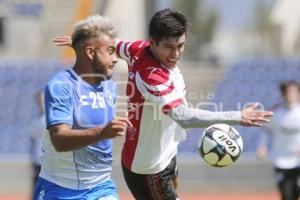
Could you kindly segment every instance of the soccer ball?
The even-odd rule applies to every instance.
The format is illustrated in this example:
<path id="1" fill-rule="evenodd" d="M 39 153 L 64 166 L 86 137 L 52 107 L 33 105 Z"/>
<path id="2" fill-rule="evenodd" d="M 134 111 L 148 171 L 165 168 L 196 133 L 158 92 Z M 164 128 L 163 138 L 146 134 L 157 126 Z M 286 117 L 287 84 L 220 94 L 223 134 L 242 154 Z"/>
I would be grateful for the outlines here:
<path id="1" fill-rule="evenodd" d="M 243 149 L 243 142 L 241 137 L 237 130 L 236 131 L 233 127 L 226 124 L 215 124 L 205 129 L 199 141 L 198 149 L 200 154 L 205 161 L 210 165 L 216 167 L 223 167 L 228 166 L 234 163 L 239 157 Z"/>

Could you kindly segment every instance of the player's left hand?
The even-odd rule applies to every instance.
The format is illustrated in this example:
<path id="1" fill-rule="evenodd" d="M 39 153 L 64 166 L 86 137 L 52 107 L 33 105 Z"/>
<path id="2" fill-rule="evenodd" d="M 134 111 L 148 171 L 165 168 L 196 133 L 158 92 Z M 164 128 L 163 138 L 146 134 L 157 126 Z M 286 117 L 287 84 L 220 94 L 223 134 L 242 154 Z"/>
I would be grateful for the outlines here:
<path id="1" fill-rule="evenodd" d="M 128 118 L 129 114 L 128 116 L 128 112 L 125 112 L 124 117 L 116 117 L 116 119 L 125 123 L 126 125 L 124 129 L 121 134 L 125 135 L 128 125 L 129 127 L 133 127 L 133 126 L 129 119 Z"/>
<path id="2" fill-rule="evenodd" d="M 53 41 L 56 46 L 72 46 L 72 41 L 70 36 L 58 36 L 54 38 Z"/>
<path id="3" fill-rule="evenodd" d="M 243 126 L 251 126 L 260 127 L 264 124 L 261 123 L 271 122 L 270 121 L 269 119 L 273 116 L 273 112 L 267 111 L 257 111 L 258 103 L 251 105 L 244 109 L 241 113 L 242 115 L 240 124 Z"/>
<path id="4" fill-rule="evenodd" d="M 126 132 L 128 126 L 133 126 L 127 117 L 116 117 L 110 121 L 102 130 L 102 131 L 98 133 L 101 134 L 101 139 L 115 138 L 116 137 L 120 136 L 124 136 Z"/>

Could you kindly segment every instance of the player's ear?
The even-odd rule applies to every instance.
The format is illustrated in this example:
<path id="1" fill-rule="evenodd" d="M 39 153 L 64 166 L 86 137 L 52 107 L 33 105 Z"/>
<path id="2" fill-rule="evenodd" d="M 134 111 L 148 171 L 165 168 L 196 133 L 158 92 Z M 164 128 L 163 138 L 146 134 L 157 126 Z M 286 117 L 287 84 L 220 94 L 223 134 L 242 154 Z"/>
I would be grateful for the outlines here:
<path id="1" fill-rule="evenodd" d="M 157 42 L 151 37 L 149 38 L 150 46 L 152 46 Z"/>
<path id="2" fill-rule="evenodd" d="M 95 55 L 93 54 L 95 54 L 94 47 L 90 46 L 86 46 L 85 51 L 85 53 L 90 60 L 92 60 L 93 59 Z"/>

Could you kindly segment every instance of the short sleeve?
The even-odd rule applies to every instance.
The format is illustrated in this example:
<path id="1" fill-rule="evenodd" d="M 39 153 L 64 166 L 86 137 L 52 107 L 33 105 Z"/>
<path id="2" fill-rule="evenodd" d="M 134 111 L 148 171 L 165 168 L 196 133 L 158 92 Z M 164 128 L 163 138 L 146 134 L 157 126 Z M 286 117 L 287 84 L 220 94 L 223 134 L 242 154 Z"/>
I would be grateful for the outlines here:
<path id="1" fill-rule="evenodd" d="M 147 41 L 142 41 L 128 42 L 120 40 L 117 43 L 117 49 L 116 51 L 118 56 L 123 59 L 126 60 L 127 63 L 130 64 L 134 62 L 135 58 L 134 56 L 141 50 L 145 48 L 145 47 L 149 45 L 149 42 Z"/>
<path id="2" fill-rule="evenodd" d="M 170 110 L 184 103 L 184 98 L 181 94 L 175 87 L 174 81 L 170 79 L 170 74 L 167 69 L 165 69 L 154 67 L 149 67 L 145 69 L 136 73 L 136 78 L 135 76 L 137 87 L 138 89 L 145 98 L 159 105 L 159 106 L 164 113 L 167 114 L 171 111 Z"/>
<path id="3" fill-rule="evenodd" d="M 51 80 L 47 85 L 45 89 L 45 104 L 46 122 L 47 128 L 52 125 L 61 124 L 66 124 L 73 125 L 73 107 L 71 99 L 72 97 L 71 92 L 72 92 L 70 83 L 66 81 L 55 81 Z"/>

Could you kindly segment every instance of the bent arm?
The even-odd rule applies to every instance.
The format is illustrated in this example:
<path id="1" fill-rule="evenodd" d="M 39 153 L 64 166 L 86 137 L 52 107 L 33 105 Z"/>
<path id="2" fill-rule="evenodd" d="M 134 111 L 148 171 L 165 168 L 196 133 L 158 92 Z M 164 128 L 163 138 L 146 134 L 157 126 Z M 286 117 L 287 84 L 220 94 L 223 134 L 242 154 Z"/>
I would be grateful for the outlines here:
<path id="1" fill-rule="evenodd" d="M 51 141 L 56 151 L 61 152 L 70 151 L 81 148 L 88 145 L 95 143 L 103 139 L 101 133 L 103 129 L 102 127 L 90 128 L 91 129 L 81 130 L 72 130 L 72 126 L 65 124 L 60 124 L 58 125 L 53 125 L 49 127 L 49 130 Z"/>
<path id="2" fill-rule="evenodd" d="M 117 117 L 111 121 L 104 127 L 96 127 L 83 130 L 74 130 L 71 125 L 63 124 L 53 125 L 49 126 L 49 130 L 51 141 L 55 149 L 59 152 L 70 151 L 81 148 L 86 146 L 97 142 L 104 139 L 109 139 L 114 138 L 118 136 L 124 136 L 127 125 L 132 126 L 129 120 L 125 117 Z"/>
<path id="3" fill-rule="evenodd" d="M 190 108 L 185 105 L 181 105 L 174 108 L 170 111 L 168 115 L 174 120 L 183 128 L 185 129 L 190 128 L 200 128 L 209 126 L 216 123 L 225 123 L 231 125 L 237 125 L 241 123 L 241 113 L 240 111 L 218 112 L 213 112 L 205 110 Z"/>

